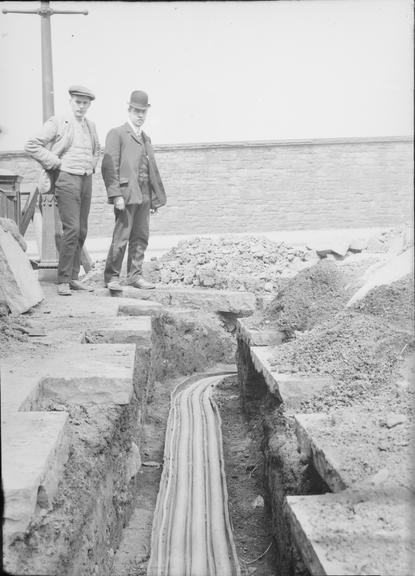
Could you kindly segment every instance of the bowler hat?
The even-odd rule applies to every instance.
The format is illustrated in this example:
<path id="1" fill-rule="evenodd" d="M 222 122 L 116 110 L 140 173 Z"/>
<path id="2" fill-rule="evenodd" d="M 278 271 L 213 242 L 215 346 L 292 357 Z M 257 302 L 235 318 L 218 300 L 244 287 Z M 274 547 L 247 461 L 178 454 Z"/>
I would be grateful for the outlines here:
<path id="1" fill-rule="evenodd" d="M 69 87 L 68 91 L 71 96 L 77 95 L 89 98 L 91 101 L 95 99 L 95 95 L 92 92 L 92 91 L 85 87 L 80 85 L 74 85 Z"/>
<path id="2" fill-rule="evenodd" d="M 129 106 L 138 109 L 146 109 L 150 107 L 151 106 L 148 102 L 148 96 L 146 92 L 138 90 L 131 92 Z"/>

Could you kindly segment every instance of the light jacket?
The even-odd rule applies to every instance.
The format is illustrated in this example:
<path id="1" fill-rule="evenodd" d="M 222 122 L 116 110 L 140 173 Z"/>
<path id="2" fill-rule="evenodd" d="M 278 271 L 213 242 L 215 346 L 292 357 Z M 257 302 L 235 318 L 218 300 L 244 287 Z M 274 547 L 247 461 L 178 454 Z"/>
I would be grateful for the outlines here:
<path id="1" fill-rule="evenodd" d="M 142 131 L 142 143 L 128 122 L 121 126 L 113 129 L 107 135 L 104 154 L 101 169 L 104 182 L 107 190 L 108 202 L 113 203 L 115 197 L 123 196 L 126 204 L 142 204 L 143 198 L 138 179 L 139 159 L 142 153 L 147 155 L 149 170 L 149 179 L 151 198 L 151 208 L 156 209 L 166 204 L 167 200 L 165 191 L 155 159 L 150 138 Z"/>
<path id="2" fill-rule="evenodd" d="M 68 115 L 54 116 L 46 121 L 39 133 L 38 133 L 28 140 L 25 146 L 25 151 L 41 164 L 42 170 L 39 179 L 38 189 L 41 194 L 49 191 L 51 187 L 51 178 L 49 172 L 55 170 L 59 167 L 61 156 L 69 149 L 72 144 L 74 136 L 74 126 L 75 118 Z M 100 146 L 96 129 L 93 122 L 86 118 L 85 119 L 91 135 L 93 162 L 93 170 L 95 170 L 100 154 Z"/>

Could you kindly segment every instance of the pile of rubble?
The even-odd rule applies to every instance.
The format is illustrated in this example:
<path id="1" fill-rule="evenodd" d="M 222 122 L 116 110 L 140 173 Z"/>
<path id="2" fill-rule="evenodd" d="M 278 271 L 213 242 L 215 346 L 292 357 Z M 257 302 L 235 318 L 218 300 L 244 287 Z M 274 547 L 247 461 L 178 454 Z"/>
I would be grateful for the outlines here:
<path id="1" fill-rule="evenodd" d="M 278 329 L 285 334 L 285 339 L 289 339 L 294 336 L 296 332 L 308 330 L 327 319 L 344 308 L 347 300 L 347 295 L 345 287 L 346 282 L 343 273 L 332 260 L 323 260 L 309 268 L 298 273 L 295 277 L 288 280 L 264 311 L 268 324 L 277 325 Z"/>
<path id="2" fill-rule="evenodd" d="M 24 342 L 28 341 L 31 329 L 31 326 L 27 319 L 22 316 L 15 316 L 10 314 L 10 310 L 6 304 L 0 302 L 0 358 L 7 357 L 8 353 L 7 345 L 11 341 L 19 341 Z"/>
<path id="3" fill-rule="evenodd" d="M 414 351 L 415 347 L 413 330 L 408 329 L 413 322 L 414 314 L 413 292 L 414 288 L 413 276 L 409 275 L 404 279 L 390 285 L 376 288 L 354 307 L 338 312 L 306 332 L 294 334 L 293 339 L 274 349 L 271 363 L 277 372 L 309 374 L 327 374 L 333 376 L 334 384 L 326 387 L 321 395 L 313 400 L 312 410 L 319 410 L 331 407 L 348 406 L 379 396 L 383 389 L 388 387 L 395 369 L 402 360 L 402 356 Z"/>
<path id="4" fill-rule="evenodd" d="M 290 277 L 319 260 L 315 251 L 305 247 L 292 247 L 282 242 L 275 242 L 261 236 L 224 236 L 216 239 L 200 237 L 179 242 L 175 247 L 158 259 L 154 259 L 147 265 L 146 272 L 154 282 L 170 286 L 187 286 L 234 290 L 245 290 L 255 292 L 272 292 L 278 289 L 280 277 Z"/>

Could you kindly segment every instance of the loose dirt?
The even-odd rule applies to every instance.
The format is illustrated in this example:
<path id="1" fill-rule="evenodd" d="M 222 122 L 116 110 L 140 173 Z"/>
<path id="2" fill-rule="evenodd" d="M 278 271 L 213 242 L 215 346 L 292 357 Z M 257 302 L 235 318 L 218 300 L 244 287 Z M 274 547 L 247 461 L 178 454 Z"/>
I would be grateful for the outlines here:
<path id="1" fill-rule="evenodd" d="M 348 298 L 346 291 L 346 279 L 334 262 L 329 260 L 324 260 L 301 272 L 293 278 L 286 281 L 278 293 L 266 308 L 264 314 L 268 326 L 274 326 L 284 333 L 287 339 L 292 338 L 296 332 L 302 332 L 310 329 L 316 325 L 331 317 L 337 312 L 344 308 Z"/>
<path id="2" fill-rule="evenodd" d="M 278 279 L 283 276 L 292 277 L 300 270 L 310 265 L 318 259 L 315 252 L 305 247 L 293 247 L 281 242 L 274 242 L 266 238 L 257 236 L 238 237 L 230 235 L 216 239 L 200 238 L 180 242 L 160 258 L 149 261 L 146 271 L 154 282 L 169 286 L 177 286 L 181 285 L 234 290 L 244 290 L 256 292 L 271 292 L 278 287 Z"/>

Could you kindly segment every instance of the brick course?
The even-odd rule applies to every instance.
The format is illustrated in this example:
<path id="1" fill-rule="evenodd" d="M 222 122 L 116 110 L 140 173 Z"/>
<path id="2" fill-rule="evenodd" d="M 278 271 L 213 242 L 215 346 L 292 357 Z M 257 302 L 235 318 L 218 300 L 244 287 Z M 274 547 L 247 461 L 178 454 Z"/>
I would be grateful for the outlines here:
<path id="1" fill-rule="evenodd" d="M 348 139 L 173 145 L 155 146 L 155 153 L 168 196 L 168 203 L 152 221 L 152 234 L 216 233 L 341 228 L 380 227 L 396 225 L 413 216 L 413 141 L 409 138 L 396 138 Z M 90 237 L 112 236 L 113 211 L 106 201 L 106 194 L 99 168 L 94 178 L 93 200 L 89 223 Z M 22 189 L 31 189 L 37 180 L 38 165 L 23 152 L 0 152 L 0 168 L 9 168 L 24 177 Z"/>

